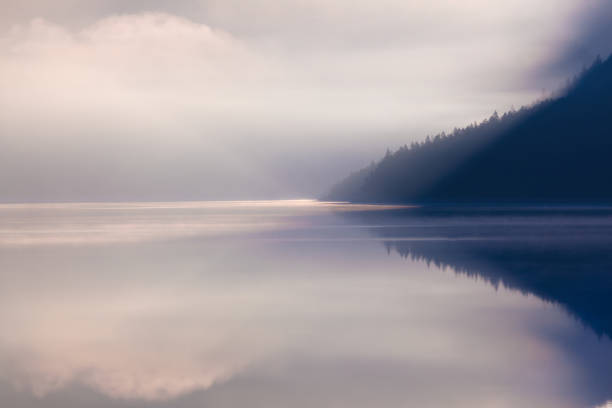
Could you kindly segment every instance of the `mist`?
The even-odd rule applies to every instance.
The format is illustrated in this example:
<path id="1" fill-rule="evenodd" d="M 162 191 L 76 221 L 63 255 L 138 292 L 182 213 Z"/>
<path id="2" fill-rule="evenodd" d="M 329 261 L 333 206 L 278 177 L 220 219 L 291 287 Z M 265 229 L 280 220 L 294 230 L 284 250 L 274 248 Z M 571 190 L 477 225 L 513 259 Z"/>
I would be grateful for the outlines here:
<path id="1" fill-rule="evenodd" d="M 598 53 L 609 54 L 607 19 L 611 8 L 603 2 L 581 2 L 574 0 L 531 2 L 523 0 L 501 5 L 483 1 L 453 2 L 349 1 L 292 0 L 135 2 L 63 0 L 51 3 L 30 1 L 0 6 L 0 169 L 1 201 L 94 201 L 289 198 L 317 196 L 352 169 L 361 167 L 390 148 L 487 117 L 494 111 L 527 104 L 555 89 Z"/>

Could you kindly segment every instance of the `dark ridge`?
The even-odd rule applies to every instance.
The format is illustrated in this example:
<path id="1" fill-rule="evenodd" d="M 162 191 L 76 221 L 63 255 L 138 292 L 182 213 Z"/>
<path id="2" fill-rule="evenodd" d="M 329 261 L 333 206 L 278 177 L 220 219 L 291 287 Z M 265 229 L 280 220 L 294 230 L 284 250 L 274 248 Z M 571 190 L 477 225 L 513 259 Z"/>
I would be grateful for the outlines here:
<path id="1" fill-rule="evenodd" d="M 612 56 L 605 61 L 598 59 L 557 96 L 500 116 L 496 113 L 482 123 L 455 130 L 450 134 L 441 133 L 422 142 L 402 147 L 393 153 L 389 152 L 378 162 L 351 175 L 333 187 L 323 199 L 338 201 L 404 203 L 509 203 L 517 202 L 548 203 L 612 203 L 612 74 Z"/>

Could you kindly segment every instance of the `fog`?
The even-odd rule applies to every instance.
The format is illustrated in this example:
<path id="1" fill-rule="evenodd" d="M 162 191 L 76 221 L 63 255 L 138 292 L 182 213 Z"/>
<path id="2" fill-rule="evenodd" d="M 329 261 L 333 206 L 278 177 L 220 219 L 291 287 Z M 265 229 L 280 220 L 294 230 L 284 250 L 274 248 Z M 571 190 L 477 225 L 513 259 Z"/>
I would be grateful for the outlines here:
<path id="1" fill-rule="evenodd" d="M 287 198 L 312 196 L 324 192 L 336 179 L 380 156 L 387 147 L 394 148 L 433 133 L 480 120 L 492 113 L 529 103 L 558 87 L 598 53 L 610 52 L 605 29 L 610 7 L 602 1 L 552 0 L 537 2 L 520 0 L 501 5 L 479 0 L 465 2 L 288 0 L 143 2 L 58 0 L 53 3 L 29 0 L 0 6 L 0 201 L 77 201 Z"/>

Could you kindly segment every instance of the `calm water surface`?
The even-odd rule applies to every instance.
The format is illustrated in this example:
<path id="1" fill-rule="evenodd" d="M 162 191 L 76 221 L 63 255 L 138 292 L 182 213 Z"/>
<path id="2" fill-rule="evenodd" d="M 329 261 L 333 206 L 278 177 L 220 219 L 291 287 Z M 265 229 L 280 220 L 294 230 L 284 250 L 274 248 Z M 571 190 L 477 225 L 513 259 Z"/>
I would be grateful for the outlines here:
<path id="1" fill-rule="evenodd" d="M 323 203 L 305 201 L 164 203 L 1 205 L 0 213 L 0 407 L 55 407 L 59 408 L 120 407 L 584 407 L 606 406 L 612 394 L 612 209 L 601 208 L 401 208 Z"/>

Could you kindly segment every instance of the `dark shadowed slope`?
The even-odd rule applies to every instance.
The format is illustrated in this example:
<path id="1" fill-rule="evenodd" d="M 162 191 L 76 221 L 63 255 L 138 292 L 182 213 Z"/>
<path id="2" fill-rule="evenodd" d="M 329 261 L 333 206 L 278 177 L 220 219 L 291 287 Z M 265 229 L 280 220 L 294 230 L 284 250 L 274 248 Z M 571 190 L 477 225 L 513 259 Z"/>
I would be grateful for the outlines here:
<path id="1" fill-rule="evenodd" d="M 530 107 L 500 115 L 495 114 L 480 124 L 456 130 L 450 135 L 441 134 L 388 154 L 378 163 L 353 174 L 333 188 L 324 199 L 364 202 L 612 202 L 612 56 L 605 61 L 598 60 L 576 80 L 561 97 L 544 101 Z"/>

